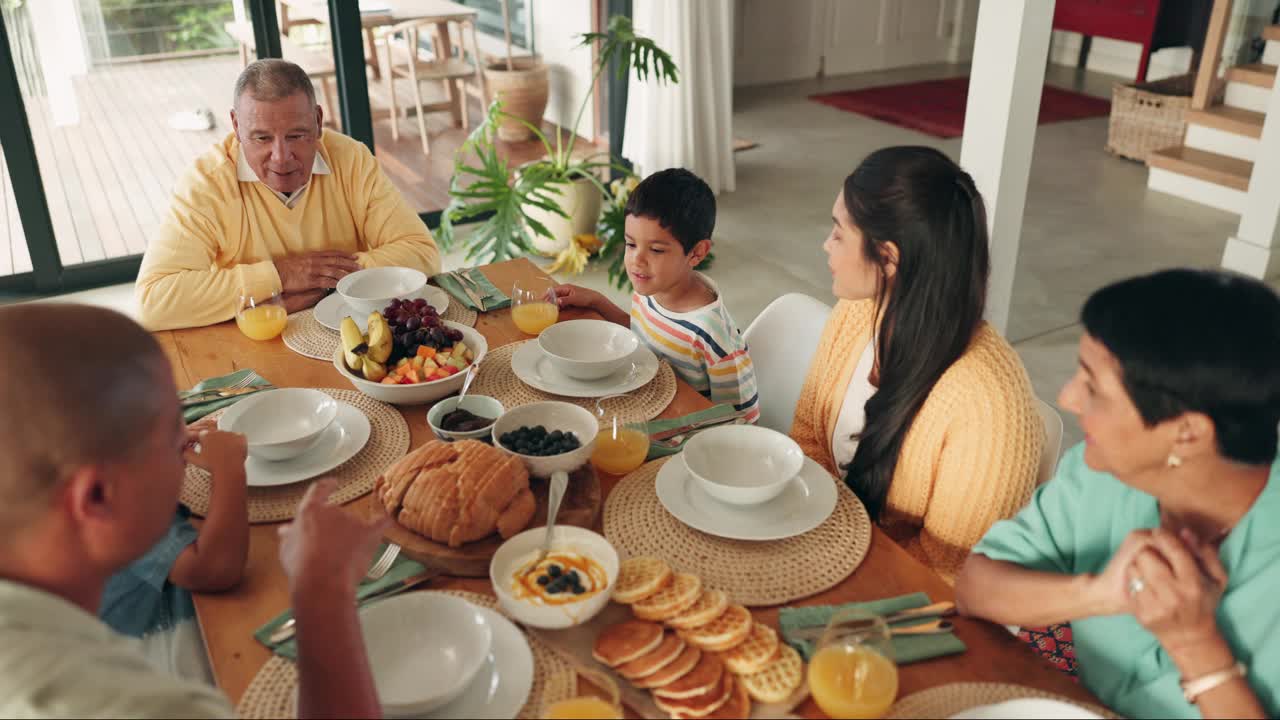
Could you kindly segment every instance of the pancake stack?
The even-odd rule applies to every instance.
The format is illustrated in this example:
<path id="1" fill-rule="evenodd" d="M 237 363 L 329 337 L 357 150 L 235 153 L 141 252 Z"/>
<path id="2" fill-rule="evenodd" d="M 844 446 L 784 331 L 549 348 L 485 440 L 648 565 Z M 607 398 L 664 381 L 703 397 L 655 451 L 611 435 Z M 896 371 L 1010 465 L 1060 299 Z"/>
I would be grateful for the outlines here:
<path id="1" fill-rule="evenodd" d="M 612 668 L 636 687 L 650 690 L 656 704 L 673 718 L 744 718 L 750 715 L 752 699 L 762 703 L 781 703 L 791 696 L 803 681 L 803 665 L 798 653 L 780 641 L 773 628 L 754 622 L 747 608 L 731 602 L 725 592 L 704 587 L 699 576 L 674 572 L 663 559 L 641 556 L 623 562 L 616 581 L 613 600 L 630 605 L 636 618 L 605 628 L 596 639 L 592 657 Z"/>

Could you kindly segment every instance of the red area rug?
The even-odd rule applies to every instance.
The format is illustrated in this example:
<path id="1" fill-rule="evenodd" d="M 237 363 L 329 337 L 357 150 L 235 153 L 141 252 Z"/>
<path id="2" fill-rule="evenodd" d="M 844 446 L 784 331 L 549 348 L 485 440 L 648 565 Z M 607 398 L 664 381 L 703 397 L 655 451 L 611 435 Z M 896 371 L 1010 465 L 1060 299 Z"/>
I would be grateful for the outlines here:
<path id="1" fill-rule="evenodd" d="M 816 95 L 811 96 L 812 100 L 839 109 L 864 115 L 903 127 L 919 131 L 941 138 L 960 137 L 963 133 L 969 79 L 965 77 L 953 78 Z M 1110 115 L 1110 104 L 1108 100 L 1046 85 L 1042 90 L 1039 124 Z"/>

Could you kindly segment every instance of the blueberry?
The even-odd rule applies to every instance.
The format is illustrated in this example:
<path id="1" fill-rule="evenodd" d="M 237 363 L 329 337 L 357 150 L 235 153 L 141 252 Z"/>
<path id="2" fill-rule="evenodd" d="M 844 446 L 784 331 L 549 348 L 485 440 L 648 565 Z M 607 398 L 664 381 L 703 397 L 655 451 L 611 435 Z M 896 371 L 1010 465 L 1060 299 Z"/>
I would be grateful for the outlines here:
<path id="1" fill-rule="evenodd" d="M 573 594 L 578 595 L 585 593 L 585 588 L 580 585 L 573 585 L 571 589 L 572 589 Z"/>
<path id="2" fill-rule="evenodd" d="M 546 575 L 542 575 L 537 578 L 537 582 L 539 585 L 546 586 L 552 579 Z"/>
<path id="3" fill-rule="evenodd" d="M 564 591 L 564 587 L 557 583 L 550 583 L 546 588 L 546 592 L 553 595 L 558 594 Z"/>
<path id="4" fill-rule="evenodd" d="M 559 430 L 555 430 L 550 433 L 548 437 L 553 441 L 557 441 L 561 440 L 565 436 L 563 432 Z"/>
<path id="5" fill-rule="evenodd" d="M 562 572 L 562 568 L 560 566 L 555 564 L 551 564 L 547 570 L 548 575 L 553 578 L 557 578 L 561 576 Z"/>

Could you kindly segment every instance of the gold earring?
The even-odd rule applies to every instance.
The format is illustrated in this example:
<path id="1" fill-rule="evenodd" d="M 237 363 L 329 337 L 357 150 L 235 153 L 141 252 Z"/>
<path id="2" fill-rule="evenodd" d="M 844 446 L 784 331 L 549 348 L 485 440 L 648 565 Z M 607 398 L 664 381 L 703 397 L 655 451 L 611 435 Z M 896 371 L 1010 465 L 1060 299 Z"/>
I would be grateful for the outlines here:
<path id="1" fill-rule="evenodd" d="M 1177 455 L 1173 453 L 1170 453 L 1166 461 L 1167 467 L 1171 468 L 1179 468 L 1182 464 L 1182 459 Z"/>

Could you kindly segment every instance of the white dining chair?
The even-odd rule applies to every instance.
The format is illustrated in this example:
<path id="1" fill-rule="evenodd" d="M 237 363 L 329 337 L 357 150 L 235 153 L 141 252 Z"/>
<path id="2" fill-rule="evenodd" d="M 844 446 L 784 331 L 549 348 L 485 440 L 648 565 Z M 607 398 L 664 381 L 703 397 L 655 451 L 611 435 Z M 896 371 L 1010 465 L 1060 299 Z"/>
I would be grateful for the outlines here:
<path id="1" fill-rule="evenodd" d="M 790 431 L 796 405 L 812 359 L 817 349 L 825 323 L 832 308 L 819 300 L 800 293 L 791 293 L 775 299 L 757 316 L 743 335 L 754 366 L 761 414 L 757 424 L 784 433 Z"/>
<path id="2" fill-rule="evenodd" d="M 1046 439 L 1037 476 L 1037 486 L 1044 484 L 1054 475 L 1061 451 L 1062 442 L 1064 431 L 1064 424 L 1060 415 L 1054 407 L 1042 399 L 1037 398 L 1037 408 L 1044 425 L 1046 433 Z"/>

